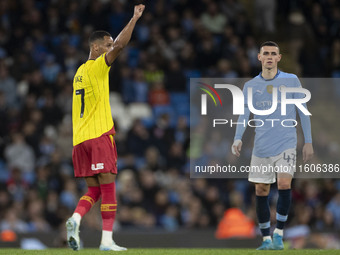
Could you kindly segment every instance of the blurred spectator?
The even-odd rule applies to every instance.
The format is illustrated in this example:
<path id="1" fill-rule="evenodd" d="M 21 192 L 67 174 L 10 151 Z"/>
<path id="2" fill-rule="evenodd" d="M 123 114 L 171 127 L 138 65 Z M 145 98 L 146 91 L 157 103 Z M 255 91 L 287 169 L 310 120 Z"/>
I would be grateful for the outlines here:
<path id="1" fill-rule="evenodd" d="M 5 94 L 3 93 L 5 92 L 0 91 L 0 123 L 2 123 L 2 125 L 0 125 L 0 137 L 5 137 L 5 134 L 6 136 L 8 132 L 8 128 L 6 124 L 8 120 L 6 119 L 8 118 L 7 114 L 8 108 Z"/>
<path id="2" fill-rule="evenodd" d="M 215 2 L 207 2 L 207 11 L 202 14 L 201 19 L 203 26 L 211 32 L 215 34 L 220 34 L 222 33 L 224 28 L 227 23 L 227 18 L 221 13 L 220 12 L 218 6 Z"/>
<path id="3" fill-rule="evenodd" d="M 16 133 L 12 135 L 12 141 L 5 149 L 5 156 L 8 166 L 12 167 L 16 167 L 20 169 L 20 171 L 22 171 L 26 173 L 32 173 L 34 170 L 35 158 L 33 150 L 25 141 L 23 135 L 18 133 Z"/>
<path id="4" fill-rule="evenodd" d="M 162 105 L 168 105 L 170 102 L 169 94 L 165 88 L 164 83 L 162 82 L 154 82 L 152 85 L 152 86 L 149 93 L 149 102 L 151 106 Z"/>
<path id="5" fill-rule="evenodd" d="M 214 44 L 213 38 L 209 36 L 210 37 L 205 39 L 198 45 L 197 66 L 200 70 L 206 70 L 206 72 L 209 72 L 212 67 L 214 67 L 217 62 L 219 58 L 219 53 L 217 49 Z"/>
<path id="6" fill-rule="evenodd" d="M 29 230 L 29 231 L 34 232 L 49 232 L 51 228 L 47 222 L 44 218 L 44 205 L 42 200 L 38 199 L 38 200 L 31 201 L 31 203 L 29 203 L 27 212 L 29 220 L 28 224 Z"/>
<path id="7" fill-rule="evenodd" d="M 110 76 L 110 90 L 117 92 L 113 112 L 117 134 L 119 168 L 117 192 L 120 206 L 117 215 L 117 227 L 160 228 L 170 231 L 183 227 L 190 228 L 215 227 L 225 210 L 233 206 L 240 207 L 250 218 L 255 219 L 253 185 L 233 180 L 190 180 L 187 171 L 190 158 L 213 163 L 247 164 L 252 151 L 246 145 L 243 149 L 244 156 L 237 161 L 230 153 L 231 136 L 221 137 L 217 132 L 206 136 L 206 123 L 192 124 L 193 137 L 189 138 L 189 78 L 211 77 L 248 78 L 258 74 L 260 65 L 257 58 L 259 44 L 268 38 L 266 34 L 278 41 L 286 55 L 282 62 L 282 69 L 305 76 L 340 77 L 340 9 L 338 1 L 275 1 L 257 0 L 253 3 L 234 0 L 210 1 L 177 0 L 173 1 L 153 1 L 137 25 L 130 46 L 126 48 L 112 66 Z M 2 187 L 7 190 L 0 190 L 0 230 L 11 229 L 19 233 L 64 228 L 65 218 L 70 214 L 84 185 L 72 178 L 72 137 L 71 124 L 72 102 L 72 79 L 76 70 L 87 58 L 89 34 L 95 29 L 108 30 L 115 38 L 127 21 L 133 3 L 129 1 L 28 1 L 1 1 L 0 40 L 0 178 Z M 320 231 L 339 229 L 339 184 L 334 180 L 296 179 L 293 185 L 293 202 L 288 224 L 306 235 L 313 229 Z M 339 145 L 337 128 L 324 129 L 314 125 L 315 163 L 326 162 L 338 163 Z M 326 127 L 339 126 L 338 119 L 327 120 L 327 116 L 336 116 L 340 88 L 335 81 L 333 96 L 324 101 L 312 100 L 313 110 L 327 106 L 327 114 L 322 113 Z M 149 117 L 129 116 L 124 107 L 135 102 L 141 103 L 151 112 Z M 324 236 L 310 236 L 321 247 L 334 244 Z M 83 227 L 98 228 L 101 220 L 90 222 Z M 329 94 L 328 86 L 315 86 L 318 92 L 325 90 Z M 302 247 L 308 238 L 296 243 L 296 247 Z M 126 123 L 122 123 L 118 115 L 122 115 Z M 203 146 L 207 138 L 210 142 Z M 198 157 L 205 153 L 204 159 Z"/>
<path id="8" fill-rule="evenodd" d="M 340 40 L 338 39 L 333 42 L 332 49 L 332 64 L 331 62 L 333 72 L 332 75 L 334 77 L 340 76 L 340 75 L 336 75 L 340 73 Z"/>
<path id="9" fill-rule="evenodd" d="M 74 182 L 70 179 L 65 183 L 65 189 L 61 192 L 60 196 L 60 200 L 61 204 L 65 206 L 70 210 L 74 210 L 74 209 L 76 206 L 78 201 L 77 194 L 76 186 Z"/>
<path id="10" fill-rule="evenodd" d="M 185 152 L 181 143 L 173 143 L 170 148 L 167 158 L 167 166 L 171 168 L 173 167 L 177 169 L 182 169 L 182 168 L 185 164 Z"/>
<path id="11" fill-rule="evenodd" d="M 10 107 L 14 108 L 18 107 L 17 103 L 16 84 L 15 80 L 9 75 L 9 71 L 7 66 L 4 61 L 0 61 L 0 92 L 4 93 L 6 100 L 7 105 Z"/>
<path id="12" fill-rule="evenodd" d="M 333 225 L 337 228 L 335 229 L 340 229 L 340 193 L 338 193 L 327 205 L 326 210 L 328 214 L 329 212 L 331 219 Z"/>
<path id="13" fill-rule="evenodd" d="M 178 217 L 179 215 L 178 208 L 175 206 L 174 206 L 171 205 L 166 208 L 166 211 L 164 215 L 162 215 L 160 220 L 161 224 L 166 230 L 170 231 L 174 231 L 178 229 L 179 227 Z"/>
<path id="14" fill-rule="evenodd" d="M 51 227 L 55 228 L 64 223 L 64 219 L 63 216 L 64 216 L 61 212 L 61 207 L 58 202 L 58 196 L 57 192 L 53 191 L 49 191 L 47 194 L 45 211 L 46 219 L 48 223 L 49 223 Z"/>
<path id="15" fill-rule="evenodd" d="M 60 91 L 55 103 L 57 108 L 59 108 L 63 113 L 64 114 L 71 114 L 72 108 L 72 88 L 73 87 L 69 86 L 69 82 L 64 76 L 64 74 L 58 76 L 58 80 L 56 86 L 58 86 Z"/>
<path id="16" fill-rule="evenodd" d="M 269 33 L 271 34 L 275 32 L 275 19 L 276 1 L 259 0 L 255 0 L 255 9 L 256 19 L 255 17 L 257 28 L 259 31 L 263 31 L 265 33 Z"/>
<path id="17" fill-rule="evenodd" d="M 19 168 L 15 167 L 14 166 L 11 170 L 10 178 L 7 182 L 7 189 L 11 195 L 13 200 L 21 202 L 24 201 L 27 192 L 29 188 L 29 183 L 23 179 L 22 173 L 21 172 Z"/>
<path id="18" fill-rule="evenodd" d="M 11 198 L 9 192 L 3 187 L 0 191 L 0 218 L 3 219 L 5 215 L 6 210 L 10 207 L 11 203 Z"/>
<path id="19" fill-rule="evenodd" d="M 144 74 L 146 82 L 150 84 L 152 83 L 159 82 L 163 81 L 164 77 L 164 72 L 158 68 L 156 64 L 152 62 L 146 64 Z"/>
<path id="20" fill-rule="evenodd" d="M 127 143 L 129 152 L 133 153 L 137 156 L 143 156 L 145 148 L 146 148 L 150 145 L 151 139 L 150 141 L 150 136 L 147 130 L 144 126 L 140 120 L 136 120 L 128 134 Z"/>
<path id="21" fill-rule="evenodd" d="M 145 81 L 144 73 L 142 69 L 137 68 L 137 69 L 134 70 L 133 75 L 133 79 L 131 83 L 131 84 L 133 91 L 132 95 L 134 95 L 132 102 L 147 102 L 148 92 L 148 85 Z"/>
<path id="22" fill-rule="evenodd" d="M 63 120 L 59 127 L 58 132 L 58 138 L 56 142 L 56 145 L 60 152 L 62 158 L 69 162 L 71 161 L 73 144 L 72 127 L 70 116 L 66 115 Z"/>
<path id="23" fill-rule="evenodd" d="M 196 57 L 197 59 L 197 57 L 194 51 L 194 47 L 191 43 L 187 42 L 186 43 L 180 53 L 180 54 L 179 58 L 181 63 L 183 63 L 183 66 L 187 68 L 188 69 L 194 69 L 197 65 Z"/>
<path id="24" fill-rule="evenodd" d="M 150 147 L 146 149 L 145 154 L 145 169 L 148 169 L 154 171 L 162 170 L 163 168 L 163 164 L 162 159 L 158 150 L 156 147 Z"/>
<path id="25" fill-rule="evenodd" d="M 231 64 L 228 60 L 224 59 L 220 59 L 217 65 L 218 66 L 218 70 L 217 77 L 226 78 L 237 78 L 238 76 L 236 72 L 231 68 Z"/>
<path id="26" fill-rule="evenodd" d="M 143 192 L 143 195 L 145 204 L 145 208 L 151 209 L 154 203 L 155 194 L 156 194 L 159 189 L 155 176 L 152 171 L 148 170 L 143 170 L 139 172 L 139 180 L 141 188 Z"/>
<path id="27" fill-rule="evenodd" d="M 109 24 L 110 30 L 114 36 L 117 36 L 122 29 L 124 28 L 127 17 L 128 19 L 126 12 L 124 11 L 124 7 L 122 2 L 118 1 L 112 1 L 111 6 L 112 13 L 111 11 L 109 16 Z M 101 9 L 101 13 L 99 9 L 98 12 L 98 16 L 94 17 L 93 21 L 98 22 L 103 20 L 101 17 L 103 8 Z M 96 30 L 97 29 L 103 29 L 103 27 L 105 31 L 105 26 L 102 25 L 104 24 L 97 24 Z M 101 5 L 99 1 L 95 1 L 97 2 L 93 4 L 99 8 L 95 8 L 95 10 L 101 8 L 99 5 Z M 93 11 L 91 7 L 89 7 L 89 11 Z M 89 22 L 89 24 L 93 25 L 93 22 Z"/>
<path id="28" fill-rule="evenodd" d="M 52 93 L 51 91 L 48 91 L 44 96 L 40 98 L 44 124 L 47 125 L 58 125 L 62 118 L 62 112 L 61 110 L 56 103 Z"/>
<path id="29" fill-rule="evenodd" d="M 179 61 L 175 60 L 171 60 L 169 64 L 168 69 L 165 74 L 165 85 L 166 89 L 170 92 L 185 92 L 186 90 L 186 85 L 187 83 L 186 78 L 181 68 Z"/>
<path id="30" fill-rule="evenodd" d="M 60 66 L 56 63 L 53 55 L 48 55 L 50 56 L 47 56 L 45 64 L 43 66 L 42 70 L 42 74 L 45 80 L 50 83 L 55 82 L 59 73 L 61 70 Z"/>
<path id="31" fill-rule="evenodd" d="M 155 125 L 152 127 L 151 132 L 151 136 L 152 142 L 158 149 L 162 156 L 166 156 L 168 149 L 173 141 L 174 137 L 174 131 L 172 127 L 171 129 L 170 122 L 170 116 L 165 113 L 160 115 L 156 121 Z"/>
<path id="32" fill-rule="evenodd" d="M 29 228 L 27 224 L 23 220 L 19 218 L 18 213 L 14 208 L 10 207 L 11 208 L 8 208 L 6 213 L 5 214 L 4 218 L 0 221 L 0 227 L 1 231 L 6 230 L 11 230 L 17 233 L 24 233 L 28 232 Z"/>

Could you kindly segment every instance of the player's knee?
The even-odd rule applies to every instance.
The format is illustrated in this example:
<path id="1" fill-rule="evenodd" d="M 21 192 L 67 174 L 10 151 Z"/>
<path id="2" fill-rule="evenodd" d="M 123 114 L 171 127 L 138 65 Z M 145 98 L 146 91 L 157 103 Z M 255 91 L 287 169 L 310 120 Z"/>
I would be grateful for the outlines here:
<path id="1" fill-rule="evenodd" d="M 268 184 L 256 184 L 255 187 L 256 195 L 259 196 L 265 196 L 269 195 L 270 187 L 270 185 Z"/>
<path id="2" fill-rule="evenodd" d="M 283 190 L 290 189 L 291 187 L 291 182 L 283 181 L 279 182 L 278 183 L 278 188 L 279 190 Z"/>
<path id="3" fill-rule="evenodd" d="M 110 173 L 99 173 L 98 175 L 98 179 L 100 184 L 106 184 L 110 183 L 115 182 L 116 176 L 116 174 Z"/>
<path id="4" fill-rule="evenodd" d="M 290 189 L 291 187 L 291 178 L 280 178 L 279 180 L 278 178 L 277 185 L 279 190 L 281 190 Z"/>

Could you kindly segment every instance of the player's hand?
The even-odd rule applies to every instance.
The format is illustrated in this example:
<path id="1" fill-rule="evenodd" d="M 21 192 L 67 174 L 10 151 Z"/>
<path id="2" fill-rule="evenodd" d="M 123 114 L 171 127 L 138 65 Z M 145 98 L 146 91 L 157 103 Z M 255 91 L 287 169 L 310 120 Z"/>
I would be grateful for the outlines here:
<path id="1" fill-rule="evenodd" d="M 239 157 L 240 155 L 241 150 L 242 146 L 242 141 L 240 140 L 235 140 L 231 148 L 232 149 L 232 153 L 236 156 Z"/>
<path id="2" fill-rule="evenodd" d="M 312 144 L 310 143 L 306 143 L 303 147 L 302 154 L 303 152 L 303 162 L 305 163 L 310 160 L 312 159 L 314 153 Z"/>
<path id="3" fill-rule="evenodd" d="M 141 4 L 137 5 L 134 7 L 134 17 L 138 19 L 141 17 L 145 8 L 145 5 Z"/>

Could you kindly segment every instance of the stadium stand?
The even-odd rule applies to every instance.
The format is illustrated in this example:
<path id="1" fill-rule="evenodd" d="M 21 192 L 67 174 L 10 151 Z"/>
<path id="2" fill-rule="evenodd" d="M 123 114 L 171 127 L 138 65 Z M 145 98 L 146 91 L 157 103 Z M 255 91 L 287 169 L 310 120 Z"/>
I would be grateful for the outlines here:
<path id="1" fill-rule="evenodd" d="M 262 20 L 259 14 L 265 1 L 253 1 L 149 0 L 147 4 L 145 14 L 137 25 L 131 42 L 114 64 L 110 73 L 110 82 L 112 111 L 116 126 L 119 170 L 117 190 L 119 205 L 115 229 L 161 229 L 165 231 L 175 231 L 182 228 L 197 229 L 216 227 L 227 209 L 234 207 L 233 197 L 237 194 L 241 198 L 237 206 L 249 217 L 255 221 L 254 188 L 247 180 L 190 179 L 188 175 L 189 123 L 189 78 L 202 77 L 250 77 L 258 74 L 260 67 L 256 59 L 257 46 L 266 38 L 277 40 L 287 57 L 282 62 L 282 69 L 296 73 L 301 77 L 340 77 L 340 6 L 338 1 L 324 0 L 304 1 L 278 0 Z M 135 1 L 102 0 L 84 1 L 3 0 L 0 4 L 0 209 L 0 231 L 11 230 L 19 233 L 46 232 L 63 228 L 65 221 L 75 207 L 79 197 L 86 187 L 83 181 L 74 179 L 71 160 L 72 140 L 71 120 L 72 78 L 79 65 L 87 59 L 88 46 L 87 39 L 92 30 L 109 30 L 115 38 L 128 19 Z M 340 181 L 336 179 L 297 179 L 293 185 L 293 203 L 290 213 L 288 227 L 304 226 L 317 231 L 340 231 Z M 318 127 L 318 136 L 313 137 L 317 160 L 339 163 L 340 145 L 338 127 L 328 131 L 323 127 Z M 336 86 L 326 93 L 333 96 L 326 101 L 330 107 L 329 115 L 338 116 L 340 90 Z M 85 217 L 84 228 L 100 229 L 100 220 L 90 221 Z M 339 118 L 335 118 L 334 126 L 339 127 Z M 275 189 L 271 195 L 277 196 Z"/>

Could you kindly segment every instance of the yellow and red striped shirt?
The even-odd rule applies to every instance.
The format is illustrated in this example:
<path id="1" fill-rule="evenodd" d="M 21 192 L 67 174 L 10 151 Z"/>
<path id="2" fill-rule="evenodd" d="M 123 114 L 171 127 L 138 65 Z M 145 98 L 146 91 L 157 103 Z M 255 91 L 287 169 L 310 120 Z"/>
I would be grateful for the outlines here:
<path id="1" fill-rule="evenodd" d="M 78 68 L 73 81 L 73 102 L 72 111 L 73 133 L 73 144 L 74 146 L 91 139 L 99 137 L 103 134 L 113 129 L 113 122 L 109 100 L 109 74 L 110 66 L 107 65 L 105 57 L 106 53 L 94 60 L 89 60 Z"/>

